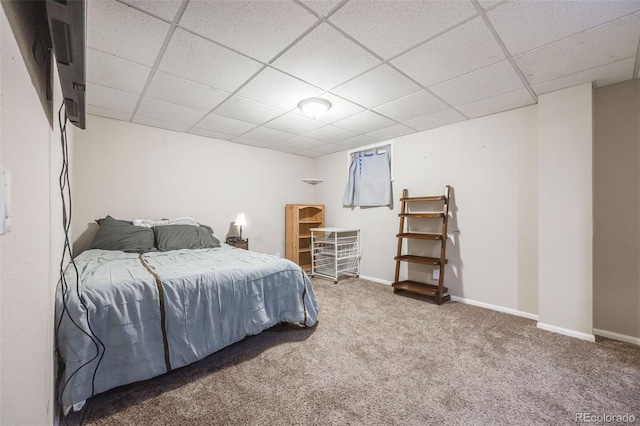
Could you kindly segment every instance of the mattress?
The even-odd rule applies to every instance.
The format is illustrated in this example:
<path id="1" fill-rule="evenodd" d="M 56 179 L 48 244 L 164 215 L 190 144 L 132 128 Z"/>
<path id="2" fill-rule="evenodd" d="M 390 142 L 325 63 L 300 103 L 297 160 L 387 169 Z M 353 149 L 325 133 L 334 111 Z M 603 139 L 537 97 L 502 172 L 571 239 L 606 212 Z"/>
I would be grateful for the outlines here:
<path id="1" fill-rule="evenodd" d="M 67 268 L 56 296 L 56 337 L 57 353 L 64 366 L 59 385 L 60 399 L 66 410 L 94 395 L 115 387 L 151 378 L 196 361 L 249 335 L 254 335 L 281 322 L 295 323 L 310 327 L 317 322 L 318 309 L 312 285 L 304 271 L 291 261 L 273 256 L 234 248 L 223 244 L 222 248 L 143 253 L 139 254 L 102 250 L 88 250 L 79 255 Z"/>

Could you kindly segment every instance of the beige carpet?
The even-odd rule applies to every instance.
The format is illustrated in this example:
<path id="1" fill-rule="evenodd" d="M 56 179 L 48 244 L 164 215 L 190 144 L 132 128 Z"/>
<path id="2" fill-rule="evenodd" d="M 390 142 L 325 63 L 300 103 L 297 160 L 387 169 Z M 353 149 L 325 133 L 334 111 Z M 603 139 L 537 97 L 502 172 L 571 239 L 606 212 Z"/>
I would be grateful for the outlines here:
<path id="1" fill-rule="evenodd" d="M 226 348 L 195 364 L 151 380 L 116 389 L 91 399 L 84 423 L 94 425 L 513 425 L 574 425 L 574 414 L 609 415 L 633 414 L 640 425 L 640 347 L 607 339 L 592 343 L 538 330 L 534 321 L 454 302 L 438 306 L 424 300 L 393 294 L 390 287 L 358 279 L 341 280 L 336 286 L 331 280 L 314 279 L 314 285 L 320 310 L 319 323 L 312 329 L 281 325 Z M 78 424 L 82 413 L 75 413 L 66 419 L 67 424 Z"/>

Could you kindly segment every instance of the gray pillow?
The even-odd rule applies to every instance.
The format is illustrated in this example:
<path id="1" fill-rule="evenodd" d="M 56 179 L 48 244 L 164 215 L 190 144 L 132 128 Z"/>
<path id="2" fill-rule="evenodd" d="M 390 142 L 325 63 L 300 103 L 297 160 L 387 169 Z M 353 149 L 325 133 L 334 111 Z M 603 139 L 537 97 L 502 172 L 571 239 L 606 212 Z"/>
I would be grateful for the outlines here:
<path id="1" fill-rule="evenodd" d="M 184 249 L 192 249 L 213 248 L 220 247 L 220 242 L 213 236 L 211 232 L 204 227 L 200 227 L 189 225 L 164 225 L 162 226 L 153 227 L 153 232 L 155 236 L 156 245 L 159 251 L 166 251 Z"/>
<path id="2" fill-rule="evenodd" d="M 100 226 L 91 244 L 90 249 L 117 250 L 136 253 L 142 253 L 156 250 L 154 243 L 154 235 L 152 229 L 133 225 L 129 222 L 115 219 L 110 216 L 108 216 L 103 219 L 99 220 Z"/>

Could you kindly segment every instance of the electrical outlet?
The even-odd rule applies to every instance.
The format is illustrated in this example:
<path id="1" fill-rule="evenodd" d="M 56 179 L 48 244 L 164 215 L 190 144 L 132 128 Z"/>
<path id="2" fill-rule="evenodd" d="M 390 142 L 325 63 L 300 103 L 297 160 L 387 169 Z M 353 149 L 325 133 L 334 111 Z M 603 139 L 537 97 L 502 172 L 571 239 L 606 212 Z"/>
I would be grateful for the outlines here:
<path id="1" fill-rule="evenodd" d="M 439 280 L 440 272 L 439 268 L 435 268 L 432 273 L 432 274 L 434 280 Z"/>

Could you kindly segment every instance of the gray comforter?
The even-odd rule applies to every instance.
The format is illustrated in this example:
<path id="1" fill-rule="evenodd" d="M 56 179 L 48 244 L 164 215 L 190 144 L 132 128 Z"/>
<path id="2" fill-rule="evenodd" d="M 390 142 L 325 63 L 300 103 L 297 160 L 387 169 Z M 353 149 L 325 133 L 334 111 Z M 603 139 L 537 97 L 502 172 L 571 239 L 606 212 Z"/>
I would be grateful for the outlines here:
<path id="1" fill-rule="evenodd" d="M 59 286 L 56 301 L 57 348 L 65 367 L 60 381 L 61 400 L 66 410 L 93 395 L 121 385 L 151 378 L 200 359 L 249 335 L 254 335 L 281 322 L 297 323 L 312 327 L 317 321 L 317 306 L 311 282 L 299 266 L 285 259 L 230 247 L 223 244 L 223 248 L 134 254 L 117 251 L 87 250 L 75 259 L 80 279 L 80 300 L 77 291 L 75 269 L 70 264 L 65 273 L 66 291 L 63 298 L 63 286 Z M 89 337 L 89 326 L 105 346 L 105 350 Z M 65 298 L 68 315 L 63 315 Z M 86 324 L 88 310 L 90 324 Z M 86 332 L 81 331 L 71 319 Z"/>

